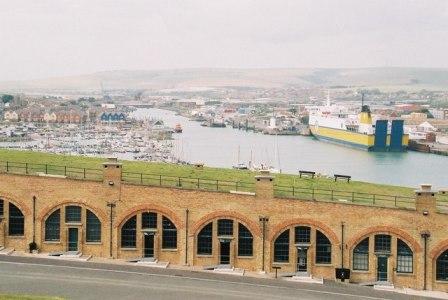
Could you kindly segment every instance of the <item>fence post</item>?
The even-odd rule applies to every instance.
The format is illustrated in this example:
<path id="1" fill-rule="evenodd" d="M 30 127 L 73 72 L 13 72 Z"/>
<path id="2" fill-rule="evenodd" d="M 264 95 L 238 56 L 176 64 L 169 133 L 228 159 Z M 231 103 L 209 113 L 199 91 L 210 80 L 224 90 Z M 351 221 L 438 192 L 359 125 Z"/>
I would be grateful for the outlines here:
<path id="1" fill-rule="evenodd" d="M 375 197 L 376 197 L 374 193 L 373 195 L 373 203 L 375 206 Z"/>
<path id="2" fill-rule="evenodd" d="M 143 173 L 140 173 L 140 184 L 143 184 Z"/>
<path id="3" fill-rule="evenodd" d="M 295 196 L 295 188 L 296 187 L 292 186 L 292 195 Z"/>
<path id="4" fill-rule="evenodd" d="M 219 188 L 219 182 L 220 181 L 216 180 L 216 189 L 218 192 Z"/>
<path id="5" fill-rule="evenodd" d="M 86 168 L 83 168 L 83 175 L 84 177 L 82 178 L 86 179 Z"/>
<path id="6" fill-rule="evenodd" d="M 200 180 L 201 179 L 197 178 L 197 187 L 199 190 L 200 186 Z"/>
<path id="7" fill-rule="evenodd" d="M 28 174 L 28 163 L 25 163 L 26 174 Z"/>
<path id="8" fill-rule="evenodd" d="M 45 174 L 48 174 L 48 164 L 45 164 Z"/>
<path id="9" fill-rule="evenodd" d="M 67 166 L 64 166 L 64 176 L 67 176 Z"/>
<path id="10" fill-rule="evenodd" d="M 312 188 L 312 200 L 315 200 L 314 194 L 315 194 L 314 188 Z"/>
<path id="11" fill-rule="evenodd" d="M 397 207 L 397 196 L 394 196 L 395 207 Z"/>
<path id="12" fill-rule="evenodd" d="M 354 194 L 356 193 L 352 192 L 352 202 L 354 202 L 354 197 L 355 199 Z"/>
<path id="13" fill-rule="evenodd" d="M 238 181 L 236 181 L 235 184 L 235 191 L 238 191 Z"/>
<path id="14" fill-rule="evenodd" d="M 334 201 L 334 190 L 331 190 L 331 201 Z"/>
<path id="15" fill-rule="evenodd" d="M 181 177 L 178 177 L 178 186 L 181 187 Z"/>
<path id="16" fill-rule="evenodd" d="M 6 165 L 6 172 L 9 172 L 9 163 L 7 160 Z"/>
<path id="17" fill-rule="evenodd" d="M 162 175 L 159 175 L 159 186 L 163 185 L 162 184 Z"/>

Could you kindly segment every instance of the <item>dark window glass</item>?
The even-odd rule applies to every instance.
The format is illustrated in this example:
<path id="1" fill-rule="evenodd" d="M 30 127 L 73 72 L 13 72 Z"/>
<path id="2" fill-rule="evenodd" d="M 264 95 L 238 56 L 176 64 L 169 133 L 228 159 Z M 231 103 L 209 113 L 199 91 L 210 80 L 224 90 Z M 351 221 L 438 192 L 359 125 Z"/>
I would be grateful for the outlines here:
<path id="1" fill-rule="evenodd" d="M 369 268 L 369 238 L 366 238 L 362 241 L 354 248 L 353 253 L 353 270 L 368 270 Z"/>
<path id="2" fill-rule="evenodd" d="M 447 250 L 441 254 L 437 259 L 436 264 L 436 280 L 447 281 L 448 281 L 448 250 Z"/>
<path id="3" fill-rule="evenodd" d="M 60 239 L 60 209 L 58 209 L 55 211 L 46 219 L 45 224 L 45 241 L 59 241 Z"/>
<path id="4" fill-rule="evenodd" d="M 87 216 L 86 225 L 86 242 L 100 242 L 101 240 L 101 223 L 100 221 L 94 213 L 89 210 L 87 210 L 86 218 Z"/>
<path id="5" fill-rule="evenodd" d="M 134 216 L 128 220 L 122 227 L 121 232 L 121 247 L 124 248 L 135 248 L 136 246 L 136 216 Z"/>
<path id="6" fill-rule="evenodd" d="M 330 264 L 331 262 L 331 244 L 329 240 L 324 234 L 317 230 L 316 233 L 316 263 L 325 264 Z"/>
<path id="7" fill-rule="evenodd" d="M 0 216 L 3 216 L 4 214 L 4 200 L 2 199 L 0 199 Z"/>
<path id="8" fill-rule="evenodd" d="M 397 239 L 397 272 L 402 273 L 412 273 L 413 271 L 413 253 L 412 251 L 407 244 L 400 239 Z"/>
<path id="9" fill-rule="evenodd" d="M 176 249 L 177 247 L 177 229 L 173 223 L 167 217 L 163 216 L 162 221 L 162 248 L 165 249 Z"/>
<path id="10" fill-rule="evenodd" d="M 278 236 L 274 243 L 274 262 L 289 262 L 289 229 L 288 229 Z"/>
<path id="11" fill-rule="evenodd" d="M 80 223 L 81 221 L 81 207 L 79 206 L 66 206 L 65 213 L 65 221 L 68 223 Z"/>
<path id="12" fill-rule="evenodd" d="M 238 256 L 252 256 L 253 254 L 253 237 L 251 233 L 243 224 L 239 223 L 238 226 Z"/>
<path id="13" fill-rule="evenodd" d="M 375 252 L 390 252 L 391 246 L 391 236 L 389 235 L 385 235 L 381 234 L 375 236 Z"/>
<path id="14" fill-rule="evenodd" d="M 212 253 L 212 245 L 213 227 L 213 223 L 209 223 L 199 232 L 197 242 L 197 254 L 202 255 L 211 255 Z"/>
<path id="15" fill-rule="evenodd" d="M 218 221 L 218 234 L 219 236 L 226 235 L 226 236 L 233 235 L 233 220 L 223 219 L 219 220 Z"/>
<path id="16" fill-rule="evenodd" d="M 295 227 L 295 243 L 310 243 L 310 231 L 311 233 L 310 227 L 302 226 L 297 226 L 299 227 Z"/>
<path id="17" fill-rule="evenodd" d="M 24 234 L 24 217 L 22 213 L 19 208 L 17 208 L 14 204 L 10 203 L 9 204 L 9 235 L 14 236 L 23 236 Z"/>
<path id="18" fill-rule="evenodd" d="M 148 228 L 152 229 L 156 229 L 157 227 L 157 213 L 149 212 L 145 212 L 143 213 L 142 214 L 142 228 L 144 229 L 148 229 Z"/>

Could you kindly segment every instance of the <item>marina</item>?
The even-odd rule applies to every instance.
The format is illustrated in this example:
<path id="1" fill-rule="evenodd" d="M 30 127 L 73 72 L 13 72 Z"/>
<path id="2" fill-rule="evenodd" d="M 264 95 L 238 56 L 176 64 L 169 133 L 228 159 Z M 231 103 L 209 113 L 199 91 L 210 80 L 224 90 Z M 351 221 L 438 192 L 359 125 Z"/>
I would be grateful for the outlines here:
<path id="1" fill-rule="evenodd" d="M 431 183 L 436 187 L 440 188 L 448 186 L 448 179 L 445 174 L 448 167 L 448 161 L 447 157 L 414 152 L 369 152 L 321 142 L 312 137 L 294 136 L 266 135 L 234 129 L 230 127 L 220 128 L 203 127 L 200 123 L 178 115 L 171 111 L 152 108 L 146 109 L 140 108 L 130 114 L 137 118 L 161 118 L 167 126 L 182 125 L 183 133 L 178 135 L 173 135 L 173 153 L 177 159 L 193 163 L 201 162 L 208 166 L 230 168 L 238 163 L 238 152 L 240 152 L 240 163 L 247 165 L 251 159 L 256 164 L 264 163 L 277 169 L 284 173 L 298 174 L 298 170 L 310 170 L 322 175 L 333 176 L 333 174 L 348 174 L 355 180 L 413 187 L 423 183 Z"/>

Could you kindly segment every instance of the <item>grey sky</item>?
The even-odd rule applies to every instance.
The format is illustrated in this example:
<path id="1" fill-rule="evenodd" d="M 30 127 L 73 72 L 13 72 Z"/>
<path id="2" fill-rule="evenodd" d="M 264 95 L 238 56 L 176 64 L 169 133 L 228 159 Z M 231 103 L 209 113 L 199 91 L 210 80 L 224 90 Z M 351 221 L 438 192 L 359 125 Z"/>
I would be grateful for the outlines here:
<path id="1" fill-rule="evenodd" d="M 125 69 L 153 69 L 207 67 L 344 67 L 399 66 L 448 67 L 448 1 L 442 0 L 377 0 L 269 0 L 112 0 L 0 0 L 0 80 L 24 79 L 87 73 L 106 70 Z"/>

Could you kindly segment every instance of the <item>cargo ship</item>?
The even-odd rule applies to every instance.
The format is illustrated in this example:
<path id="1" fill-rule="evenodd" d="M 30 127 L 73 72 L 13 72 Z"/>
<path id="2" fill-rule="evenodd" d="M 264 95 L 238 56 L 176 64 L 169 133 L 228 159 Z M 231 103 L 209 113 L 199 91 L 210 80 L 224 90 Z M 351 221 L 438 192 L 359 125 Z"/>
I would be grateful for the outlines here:
<path id="1" fill-rule="evenodd" d="M 369 106 L 364 104 L 364 100 L 362 100 L 361 111 L 358 115 L 354 114 L 349 114 L 346 108 L 341 106 L 331 105 L 329 99 L 327 99 L 327 105 L 315 108 L 310 110 L 309 123 L 310 130 L 312 135 L 319 140 L 325 141 L 350 147 L 368 151 L 385 152 L 403 152 L 407 150 L 409 137 L 404 131 L 404 121 L 400 119 L 389 120 L 385 119 L 373 118 Z"/>

